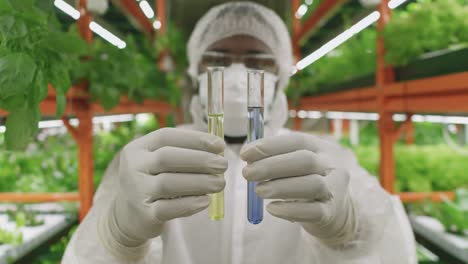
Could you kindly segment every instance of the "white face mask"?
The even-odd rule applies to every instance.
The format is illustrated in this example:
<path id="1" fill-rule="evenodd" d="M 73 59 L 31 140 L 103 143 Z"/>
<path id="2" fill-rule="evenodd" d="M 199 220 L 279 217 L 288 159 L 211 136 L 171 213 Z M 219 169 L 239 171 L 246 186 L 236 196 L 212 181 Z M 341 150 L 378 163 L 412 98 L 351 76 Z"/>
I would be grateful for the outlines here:
<path id="1" fill-rule="evenodd" d="M 248 121 L 247 112 L 247 69 L 244 64 L 233 64 L 230 66 L 225 68 L 224 75 L 224 129 L 225 135 L 233 137 L 246 136 L 247 134 Z M 278 77 L 271 73 L 265 72 L 264 77 L 264 120 L 268 121 L 270 108 L 272 104 Z M 207 73 L 204 73 L 198 76 L 199 88 L 199 95 L 201 103 L 206 112 L 207 106 Z"/>

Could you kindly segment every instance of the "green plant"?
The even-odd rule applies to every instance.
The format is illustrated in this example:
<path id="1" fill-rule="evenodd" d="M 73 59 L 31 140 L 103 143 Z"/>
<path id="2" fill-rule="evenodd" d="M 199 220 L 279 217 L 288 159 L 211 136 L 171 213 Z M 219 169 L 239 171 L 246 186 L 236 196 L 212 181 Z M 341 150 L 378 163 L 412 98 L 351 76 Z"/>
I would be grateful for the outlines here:
<path id="1" fill-rule="evenodd" d="M 375 45 L 376 47 L 376 32 L 375 28 L 369 28 L 354 37 L 311 65 L 292 77 L 298 82 L 292 82 L 293 86 L 291 85 L 287 92 L 291 96 L 293 92 L 299 89 L 301 94 L 313 94 L 327 92 L 333 85 L 352 80 L 357 77 L 363 76 L 375 72 L 376 64 Z"/>
<path id="2" fill-rule="evenodd" d="M 154 44 L 154 52 L 157 54 L 162 54 L 165 52 L 169 52 L 177 67 L 171 70 L 178 72 L 185 72 L 186 68 L 188 64 L 186 50 L 186 40 L 181 30 L 177 28 L 174 24 L 170 23 L 167 26 L 167 30 L 164 34 L 158 35 Z"/>
<path id="3" fill-rule="evenodd" d="M 37 131 L 37 124 L 40 118 L 39 103 L 46 97 L 48 89 L 48 83 L 52 84 L 57 94 L 57 117 L 63 113 L 66 101 L 65 94 L 71 85 L 69 72 L 72 67 L 77 64 L 80 55 L 84 55 L 87 51 L 85 43 L 77 36 L 76 32 L 61 32 L 59 24 L 54 16 L 37 8 L 34 0 L 15 1 L 11 0 L 0 0 L 0 108 L 10 112 L 6 124 L 5 142 L 8 149 L 23 149 Z"/>
<path id="4" fill-rule="evenodd" d="M 418 0 L 409 4 L 405 10 L 395 12 L 394 16 L 385 29 L 383 33 L 386 49 L 386 59 L 387 63 L 397 65 L 405 64 L 417 58 L 424 53 L 437 50 L 449 48 L 452 45 L 466 43 L 468 42 L 468 6 L 465 0 Z"/>
<path id="5" fill-rule="evenodd" d="M 443 136 L 443 124 L 425 123 L 413 123 L 415 130 L 415 144 L 411 145 L 405 145 L 401 140 L 395 145 L 396 175 L 397 179 L 396 184 L 396 191 L 411 191 L 415 192 L 436 191 L 444 191 L 453 190 L 462 186 L 467 186 L 468 176 L 466 173 L 468 166 L 465 161 L 466 157 L 446 145 Z M 359 137 L 360 141 L 358 146 L 352 146 L 347 138 L 340 141 L 345 146 L 351 148 L 354 152 L 361 166 L 368 170 L 373 175 L 378 175 L 380 158 L 377 124 L 376 122 L 361 122 Z"/>
<path id="6" fill-rule="evenodd" d="M 453 190 L 462 186 L 468 187 L 468 176 L 466 173 L 468 166 L 465 156 L 459 154 L 446 145 L 429 145 L 423 146 L 407 145 L 397 145 L 395 148 L 396 170 L 396 191 L 424 192 L 433 191 L 444 191 Z M 378 175 L 379 161 L 379 150 L 377 145 L 371 146 L 357 146 L 352 148 L 358 159 L 359 163 L 373 175 Z"/>
<path id="7" fill-rule="evenodd" d="M 153 51 L 156 55 L 155 59 L 164 60 L 163 56 L 170 55 L 166 59 L 170 57 L 173 65 L 166 70 L 162 84 L 165 89 L 160 90 L 162 96 L 168 99 L 171 103 L 175 104 L 179 102 L 181 95 L 181 87 L 183 87 L 183 82 L 188 64 L 186 50 L 186 45 L 187 41 L 181 30 L 172 23 L 167 23 L 167 30 L 164 34 L 160 34 L 156 39 L 153 46 Z"/>
<path id="8" fill-rule="evenodd" d="M 117 105 L 123 95 L 135 102 L 140 103 L 145 99 L 154 99 L 165 100 L 175 105 L 180 101 L 180 83 L 187 64 L 185 50 L 185 44 L 181 31 L 169 24 L 168 33 L 159 35 L 153 45 L 146 39 L 139 39 L 137 43 L 135 36 L 128 36 L 125 40 L 127 45 L 125 49 L 120 49 L 99 39 L 95 40 L 91 46 L 91 59 L 80 63 L 74 72 L 74 79 L 80 80 L 86 77 L 89 81 L 89 89 L 93 100 L 98 101 L 106 109 L 111 109 Z M 177 67 L 167 72 L 159 70 L 157 62 L 161 54 L 170 54 Z"/>
<path id="9" fill-rule="evenodd" d="M 0 152 L 0 165 L 2 169 L 0 171 L 0 190 L 8 192 L 14 191 L 19 192 L 65 192 L 77 190 L 77 147 L 70 135 L 47 136 L 43 133 L 39 133 L 39 138 L 28 145 L 26 151 L 22 152 Z"/>
<path id="10" fill-rule="evenodd" d="M 36 140 L 29 144 L 25 152 L 0 152 L 0 192 L 67 192 L 76 191 L 78 187 L 78 160 L 77 162 L 78 149 L 76 143 L 68 133 L 50 136 L 46 136 L 45 131 L 42 131 Z M 98 186 L 106 168 L 117 152 L 126 144 L 134 138 L 150 132 L 158 128 L 158 124 L 154 116 L 150 115 L 148 119 L 144 122 L 138 121 L 116 124 L 116 127 L 110 131 L 102 131 L 97 133 L 94 137 L 94 178 L 95 186 Z M 4 134 L 0 133 L 0 146 L 2 146 L 2 141 Z"/>
<path id="11" fill-rule="evenodd" d="M 120 49 L 110 44 L 99 39 L 96 39 L 91 46 L 91 60 L 83 61 L 76 69 L 73 76 L 77 80 L 87 78 L 89 82 L 89 90 L 93 100 L 98 101 L 106 109 L 111 109 L 117 105 L 123 95 L 128 96 L 129 99 L 140 104 L 145 99 L 166 99 L 159 96 L 158 91 L 166 88 L 161 86 L 161 79 L 164 78 L 163 73 L 157 71 L 155 60 L 140 51 L 140 49 L 132 36 L 128 36 L 125 41 L 127 45 L 125 49 Z"/>
<path id="12" fill-rule="evenodd" d="M 49 247 L 47 251 L 42 254 L 41 254 L 30 264 L 53 264 L 60 263 L 66 248 L 73 235 L 77 228 L 77 226 L 75 226 L 71 228 L 71 229 L 67 234 L 60 238 L 58 242 L 53 244 Z"/>
<path id="13" fill-rule="evenodd" d="M 13 231 L 10 231 L 3 229 L 0 227 L 0 245 L 4 244 L 8 244 L 17 245 L 21 244 L 23 240 L 23 236 L 21 232 L 22 231 L 17 230 Z"/>
<path id="14" fill-rule="evenodd" d="M 422 204 L 417 204 L 412 206 L 412 210 L 415 214 L 422 215 L 420 214 L 426 215 L 437 218 L 444 226 L 447 232 L 463 235 L 468 229 L 468 222 L 465 220 L 468 219 L 468 189 L 464 188 L 460 188 L 455 191 L 455 199 L 452 201 L 445 197 L 441 203 L 435 203 L 428 200 L 423 202 Z"/>
<path id="15" fill-rule="evenodd" d="M 44 224 L 44 220 L 39 220 L 36 213 L 30 210 L 26 210 L 23 204 L 18 204 L 16 210 L 11 210 L 7 211 L 7 214 L 9 218 L 9 221 L 13 221 L 15 222 L 17 227 L 19 228 L 25 226 L 37 226 L 42 225 Z"/>
<path id="16" fill-rule="evenodd" d="M 463 234 L 465 230 L 468 230 L 468 189 L 459 189 L 454 193 L 456 193 L 455 198 L 453 202 L 447 199 L 441 204 L 441 210 L 440 219 L 443 224 L 447 230 L 454 233 Z"/>

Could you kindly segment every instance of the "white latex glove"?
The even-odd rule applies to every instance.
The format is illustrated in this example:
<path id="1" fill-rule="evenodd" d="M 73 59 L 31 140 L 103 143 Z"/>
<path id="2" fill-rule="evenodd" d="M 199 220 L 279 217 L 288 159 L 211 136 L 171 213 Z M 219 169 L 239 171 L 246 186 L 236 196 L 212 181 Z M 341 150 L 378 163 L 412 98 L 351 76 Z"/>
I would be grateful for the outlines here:
<path id="1" fill-rule="evenodd" d="M 267 211 L 274 216 L 295 222 L 299 222 L 308 233 L 316 237 L 329 246 L 341 246 L 353 239 L 357 231 L 357 219 L 353 203 L 349 194 L 349 176 L 346 170 L 340 167 L 337 147 L 312 135 L 294 132 L 287 134 L 262 139 L 243 146 L 240 157 L 249 164 L 243 169 L 243 175 L 247 180 L 259 182 L 256 188 L 256 194 L 265 199 L 280 199 L 267 204 Z"/>
<path id="2" fill-rule="evenodd" d="M 160 235 L 165 222 L 175 218 L 190 216 L 208 207 L 210 200 L 207 194 L 221 191 L 225 185 L 224 177 L 218 176 L 226 171 L 228 163 L 226 159 L 218 154 L 224 151 L 225 145 L 223 140 L 210 134 L 194 131 L 171 128 L 163 128 L 137 139 L 125 146 L 121 153 L 119 168 L 119 180 L 120 186 L 117 194 L 107 213 L 100 218 L 98 229 L 100 239 L 109 252 L 122 259 L 135 260 L 143 257 L 147 252 L 150 239 Z"/>

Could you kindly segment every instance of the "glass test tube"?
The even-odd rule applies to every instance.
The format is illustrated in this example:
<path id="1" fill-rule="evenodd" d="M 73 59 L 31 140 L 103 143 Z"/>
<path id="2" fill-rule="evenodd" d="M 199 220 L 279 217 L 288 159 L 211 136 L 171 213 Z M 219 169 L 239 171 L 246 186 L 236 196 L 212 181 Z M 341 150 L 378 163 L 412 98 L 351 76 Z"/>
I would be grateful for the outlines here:
<path id="1" fill-rule="evenodd" d="M 264 137 L 264 122 L 263 118 L 264 104 L 264 71 L 260 70 L 247 70 L 247 87 L 248 127 L 248 142 L 252 142 Z M 249 222 L 253 224 L 259 224 L 263 219 L 263 199 L 257 196 L 255 189 L 257 182 L 252 182 L 248 181 L 248 211 L 247 213 Z"/>
<path id="2" fill-rule="evenodd" d="M 224 140 L 224 128 L 223 124 L 224 120 L 224 67 L 208 67 L 208 129 L 208 133 L 219 137 Z M 220 193 L 211 194 L 211 202 L 209 206 L 209 215 L 212 220 L 221 220 L 224 216 L 224 192 L 218 192 Z M 220 177 L 224 177 L 224 175 L 220 175 Z M 224 153 L 220 153 L 222 156 Z"/>

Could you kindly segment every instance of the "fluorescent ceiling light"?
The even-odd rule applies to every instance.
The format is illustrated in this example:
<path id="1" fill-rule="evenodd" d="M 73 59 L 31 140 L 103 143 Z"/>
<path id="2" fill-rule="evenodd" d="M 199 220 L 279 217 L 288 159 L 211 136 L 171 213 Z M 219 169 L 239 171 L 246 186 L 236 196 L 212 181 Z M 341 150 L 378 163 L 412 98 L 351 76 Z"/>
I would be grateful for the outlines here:
<path id="1" fill-rule="evenodd" d="M 80 18 L 80 12 L 72 6 L 63 0 L 55 0 L 54 3 L 55 7 L 56 7 L 76 20 Z"/>
<path id="2" fill-rule="evenodd" d="M 141 9 L 147 18 L 151 19 L 153 18 L 155 14 L 149 3 L 145 0 L 139 2 L 139 5 Z"/>
<path id="3" fill-rule="evenodd" d="M 295 16 L 299 19 L 306 13 L 308 9 L 307 5 L 303 4 L 301 4 L 296 12 Z"/>
<path id="4" fill-rule="evenodd" d="M 298 70 L 296 66 L 293 66 L 291 70 L 291 76 L 297 73 Z"/>
<path id="5" fill-rule="evenodd" d="M 300 70 L 301 70 L 308 66 L 322 57 L 346 41 L 353 36 L 369 26 L 378 20 L 381 14 L 377 11 L 374 11 L 347 30 L 340 34 L 336 37 L 328 42 L 318 49 L 299 61 L 295 66 Z"/>
<path id="6" fill-rule="evenodd" d="M 389 8 L 393 9 L 399 6 L 408 0 L 391 0 L 388 4 Z"/>
<path id="7" fill-rule="evenodd" d="M 95 33 L 115 46 L 116 46 L 120 49 L 122 49 L 126 47 L 126 43 L 122 40 L 107 30 L 97 23 L 93 21 L 90 24 L 90 29 Z"/>
<path id="8" fill-rule="evenodd" d="M 159 30 L 161 28 L 162 24 L 159 20 L 155 20 L 153 23 L 153 27 L 157 30 Z"/>

